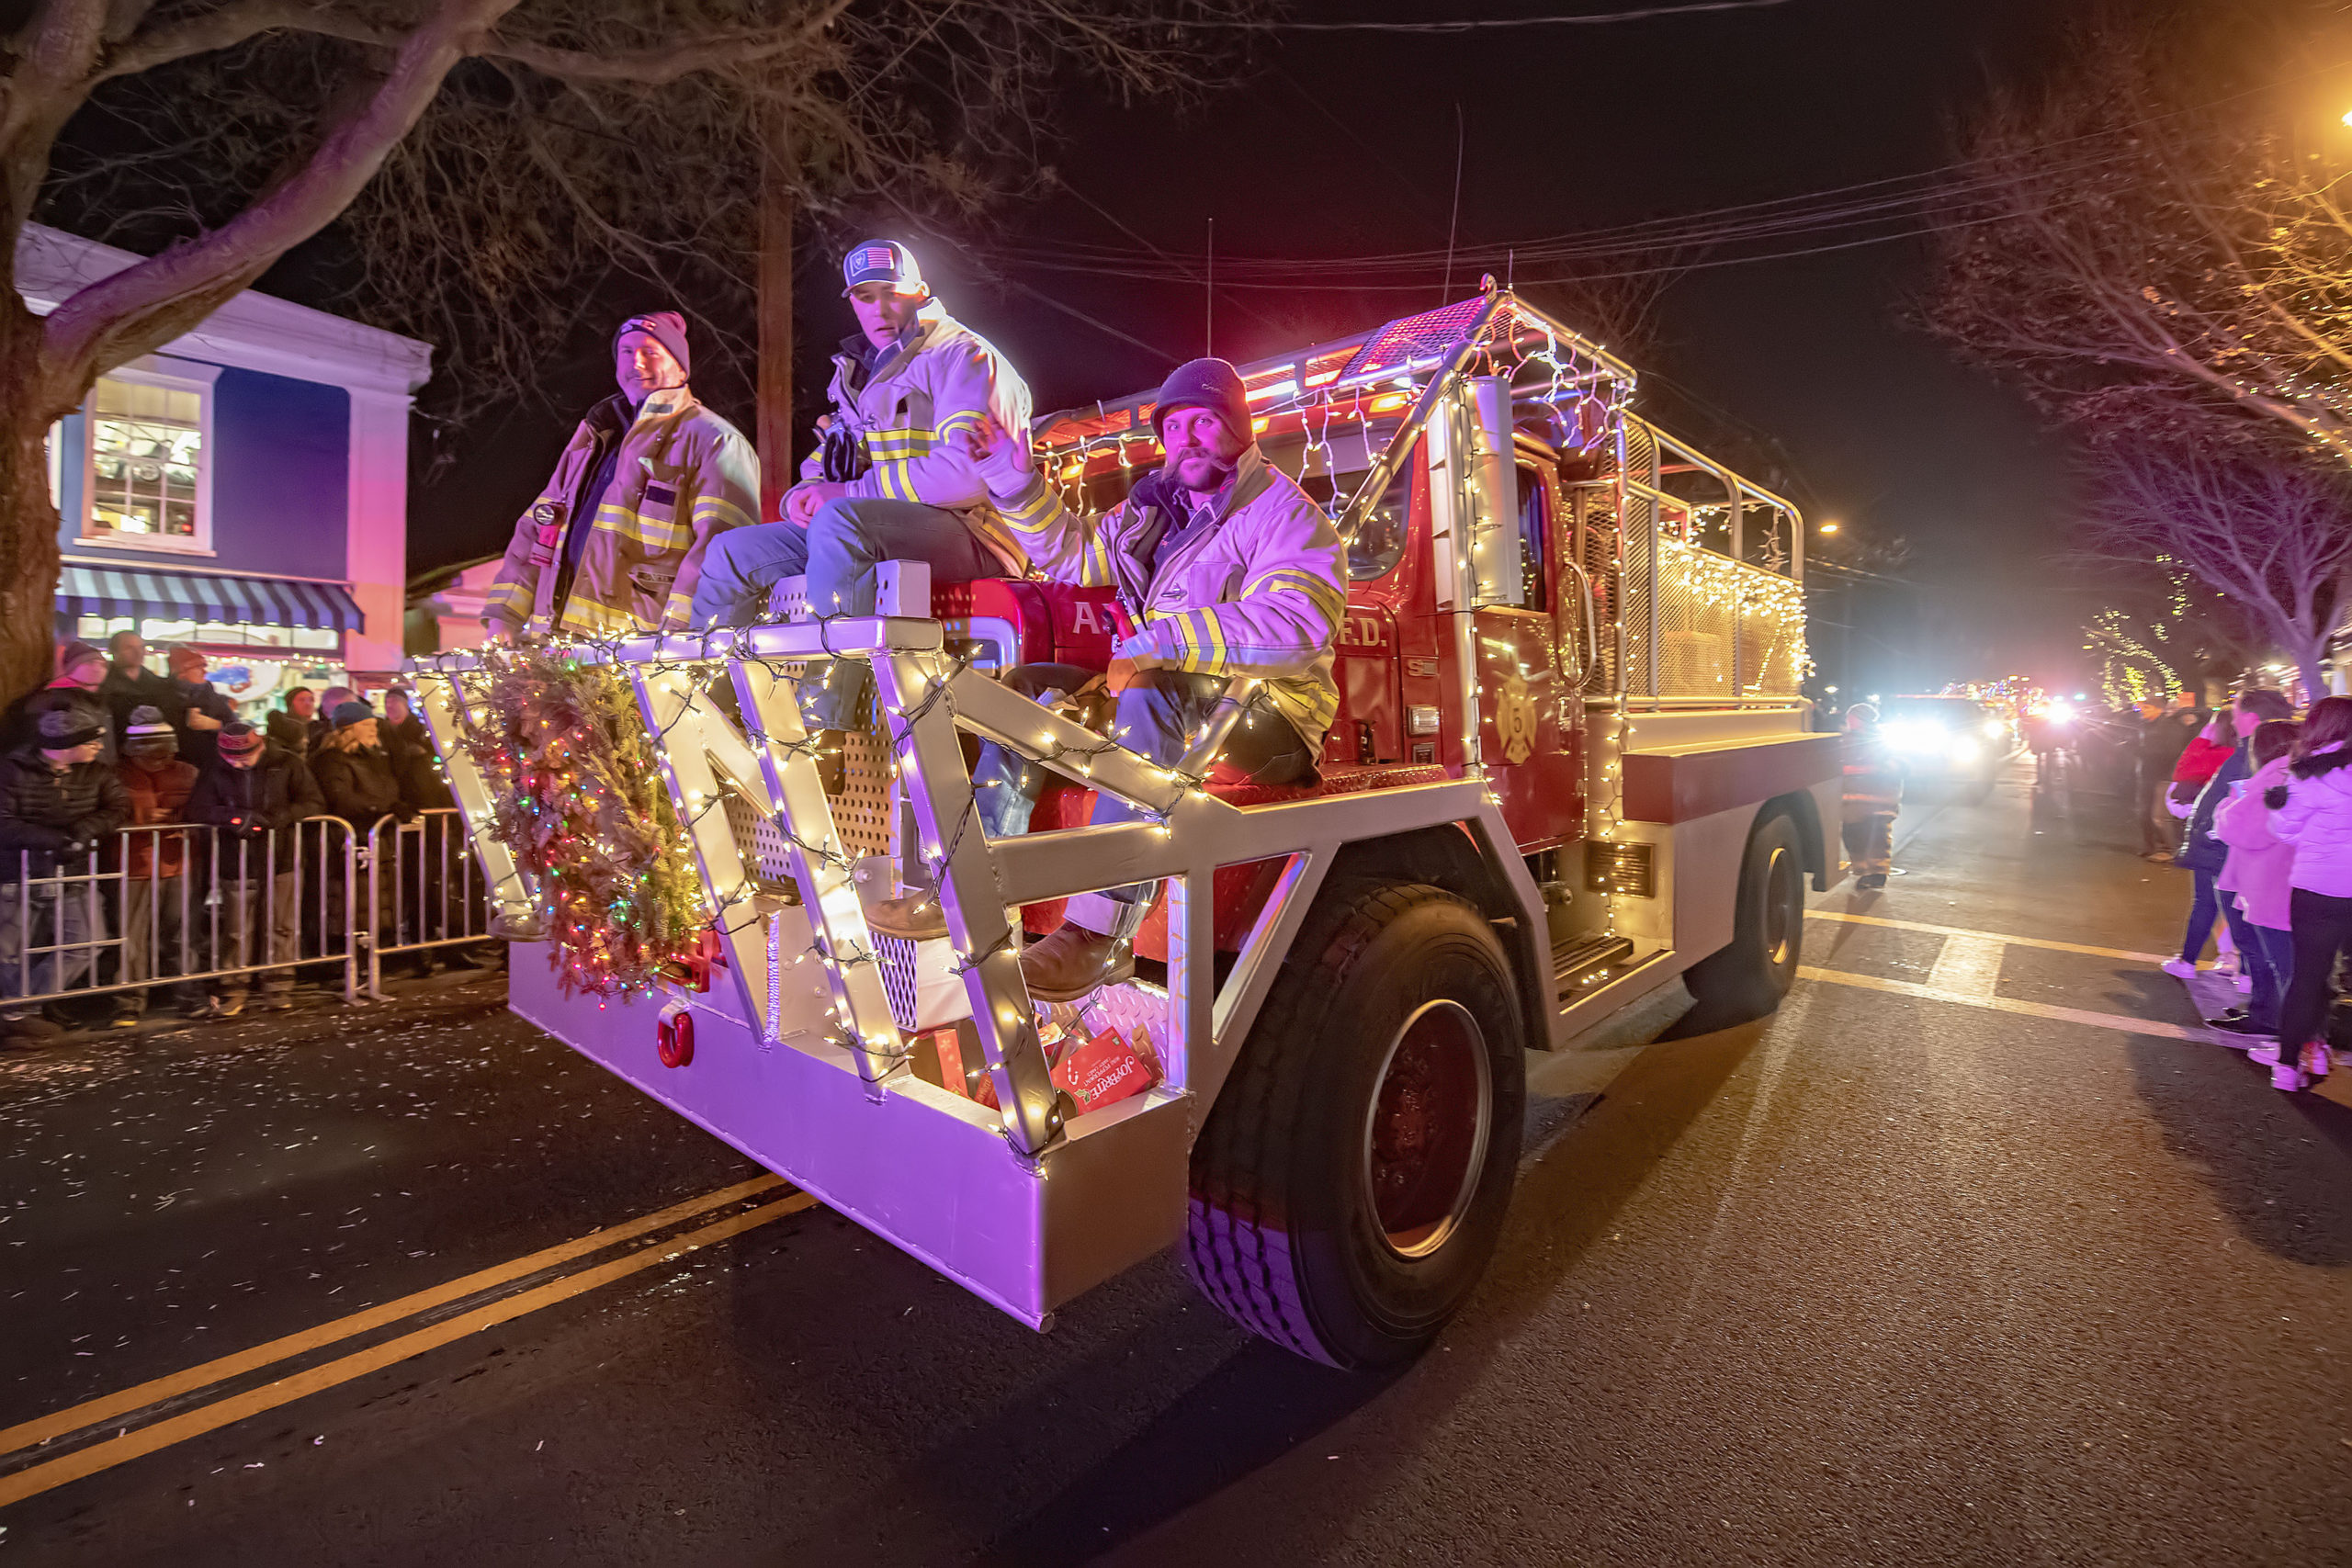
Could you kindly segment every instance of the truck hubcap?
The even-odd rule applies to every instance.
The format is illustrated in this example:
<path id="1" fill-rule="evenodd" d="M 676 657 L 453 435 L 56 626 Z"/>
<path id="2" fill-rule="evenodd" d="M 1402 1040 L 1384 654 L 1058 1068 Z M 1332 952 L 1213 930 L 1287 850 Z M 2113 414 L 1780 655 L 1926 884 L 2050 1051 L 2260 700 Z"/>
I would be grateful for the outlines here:
<path id="1" fill-rule="evenodd" d="M 1402 1025 L 1389 1048 L 1366 1123 L 1364 1177 L 1376 1222 L 1390 1250 L 1407 1258 L 1426 1256 L 1442 1247 L 1469 1207 L 1484 1162 L 1490 1128 L 1489 1066 L 1483 1034 L 1469 1010 L 1448 998 L 1423 1003 Z"/>
<path id="2" fill-rule="evenodd" d="M 1789 885 L 1797 874 L 1793 859 L 1785 848 L 1775 845 L 1769 858 L 1764 881 L 1767 901 L 1763 918 L 1767 959 L 1776 968 L 1785 966 L 1790 961 L 1799 919 L 1797 908 L 1802 897 L 1791 897 Z"/>

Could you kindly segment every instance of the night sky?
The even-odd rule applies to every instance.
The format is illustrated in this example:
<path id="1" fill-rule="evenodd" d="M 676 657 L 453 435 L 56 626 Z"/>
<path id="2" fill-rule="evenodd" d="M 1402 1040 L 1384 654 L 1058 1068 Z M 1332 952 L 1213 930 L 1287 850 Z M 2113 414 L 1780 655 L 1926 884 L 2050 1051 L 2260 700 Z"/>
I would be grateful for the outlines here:
<path id="1" fill-rule="evenodd" d="M 1954 124 L 1993 83 L 2030 83 L 2083 0 L 1792 0 L 1779 7 L 1607 26 L 1454 35 L 1289 34 L 1261 48 L 1233 86 L 1184 109 L 1114 110 L 1081 95 L 1054 161 L 1076 193 L 1012 209 L 944 243 L 877 216 L 875 228 L 911 240 L 949 309 L 1006 349 L 1031 381 L 1041 411 L 1144 389 L 1204 346 L 1204 295 L 1199 287 L 1072 274 L 1046 266 L 1064 243 L 1134 247 L 1097 208 L 1152 245 L 1195 263 L 1213 216 L 1220 254 L 1306 259 L 1444 247 L 1461 113 L 1464 148 L 1458 243 L 1477 249 L 1917 174 L 1951 162 Z M 1912 542 L 1906 588 L 1881 588 L 1854 617 L 1848 677 L 1863 689 L 1905 689 L 2017 671 L 2075 683 L 2084 602 L 2041 586 L 2065 513 L 2064 455 L 2015 397 L 1901 322 L 1904 301 L 1929 279 L 1928 244 L 1913 239 L 1809 256 L 1703 268 L 1676 278 L 1632 341 L 1611 340 L 1647 377 L 1641 408 L 1705 446 L 1775 451 L 1798 500 L 1843 525 L 1843 545 L 1895 534 Z M 570 430 L 570 419 L 522 410 L 457 436 L 458 464 L 412 500 L 413 570 L 497 550 Z M 1366 290 L 1340 268 L 1322 286 L 1219 293 L 1216 351 L 1243 360 L 1439 303 L 1439 279 L 1408 292 Z M 800 264 L 798 405 L 816 412 L 829 345 L 851 329 L 830 254 L 811 239 Z M 1408 0 L 1367 10 L 1302 0 L 1294 17 L 1427 18 L 1618 8 L 1619 0 Z M 548 373 L 574 411 L 611 387 L 599 343 Z M 699 391 L 750 430 L 744 383 L 724 372 L 696 376 Z M 1153 355 L 1019 292 L 1007 276 L 1160 348 Z M 1476 288 L 1476 268 L 1456 268 L 1455 297 Z M 1834 656 L 1834 628 L 1822 626 L 1815 646 Z M 652 299 L 616 299 L 616 315 Z"/>

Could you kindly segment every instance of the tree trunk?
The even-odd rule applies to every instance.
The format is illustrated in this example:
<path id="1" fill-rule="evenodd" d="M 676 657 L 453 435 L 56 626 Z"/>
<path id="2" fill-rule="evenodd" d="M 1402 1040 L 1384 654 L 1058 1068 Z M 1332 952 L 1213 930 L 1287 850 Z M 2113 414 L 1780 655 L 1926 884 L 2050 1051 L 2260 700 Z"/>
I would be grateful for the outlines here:
<path id="1" fill-rule="evenodd" d="M 781 497 L 792 482 L 793 236 L 796 198 L 790 177 L 788 153 L 779 142 L 771 146 L 765 159 L 760 210 L 757 289 L 758 354 L 755 445 L 761 469 L 761 522 L 778 519 Z"/>
<path id="2" fill-rule="evenodd" d="M 52 416 L 40 367 L 40 321 L 25 309 L 12 290 L 0 306 L 0 704 L 9 703 L 46 682 L 54 675 L 54 597 L 59 577 L 58 515 L 49 493 L 45 441 Z"/>

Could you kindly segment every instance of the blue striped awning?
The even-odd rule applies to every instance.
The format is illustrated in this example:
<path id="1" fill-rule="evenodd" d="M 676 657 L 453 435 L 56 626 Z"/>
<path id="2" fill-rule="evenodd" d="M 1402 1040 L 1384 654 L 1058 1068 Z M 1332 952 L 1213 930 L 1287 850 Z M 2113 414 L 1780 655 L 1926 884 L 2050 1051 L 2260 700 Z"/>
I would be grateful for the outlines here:
<path id="1" fill-rule="evenodd" d="M 346 589 L 337 584 L 208 574 L 68 565 L 63 565 L 56 601 L 60 610 L 69 614 L 357 631 L 364 627 L 363 614 Z"/>

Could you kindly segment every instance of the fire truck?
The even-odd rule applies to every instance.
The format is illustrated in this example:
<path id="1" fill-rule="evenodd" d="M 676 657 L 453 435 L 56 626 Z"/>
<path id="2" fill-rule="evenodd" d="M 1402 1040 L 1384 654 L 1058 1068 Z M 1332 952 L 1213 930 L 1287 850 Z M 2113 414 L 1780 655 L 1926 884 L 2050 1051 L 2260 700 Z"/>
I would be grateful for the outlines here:
<path id="1" fill-rule="evenodd" d="M 1026 579 L 931 586 L 919 565 L 891 563 L 874 616 L 809 620 L 783 584 L 772 625 L 582 648 L 629 681 L 712 911 L 711 960 L 659 996 L 620 1002 L 568 994 L 526 944 L 511 964 L 511 1007 L 606 1069 L 1035 1328 L 1092 1285 L 1173 1247 L 1216 1306 L 1280 1346 L 1343 1369 L 1390 1365 L 1426 1347 L 1474 1288 L 1498 1243 L 1521 1156 L 1528 1054 L 1573 1051 L 1679 982 L 1713 1023 L 1769 1013 L 1797 972 L 1804 891 L 1840 878 L 1838 741 L 1806 726 L 1802 518 L 1794 506 L 1641 418 L 1634 368 L 1509 290 L 1243 367 L 1260 449 L 1328 509 L 1345 544 L 1350 594 L 1336 656 L 1341 702 L 1311 785 L 1266 789 L 1221 776 L 1214 759 L 1251 694 L 1237 680 L 1186 759 L 1163 768 L 999 681 L 1013 663 L 1105 664 L 1116 630 L 1112 593 Z M 1040 1006 L 1026 993 L 1018 953 L 1077 893 L 1154 880 L 1161 893 L 1136 943 L 1136 975 L 1076 1005 Z M 493 831 L 496 786 L 458 742 L 481 693 L 482 651 L 419 661 L 420 701 L 511 929 L 528 932 L 539 892 Z M 1102 512 L 1159 462 L 1148 394 L 1041 418 L 1035 457 L 1074 509 Z M 874 733 L 852 736 L 838 793 L 826 793 L 795 691 L 814 658 L 866 660 L 876 679 Z M 1027 833 L 990 839 L 975 807 L 967 746 L 976 737 L 1007 747 L 1053 775 Z M 1149 1067 L 1114 1100 L 1074 1095 L 1057 1053 L 1117 1033 Z M 948 935 L 908 942 L 872 931 L 862 910 L 876 890 L 935 889 Z M 1137 820 L 1088 827 L 1094 791 L 1139 807 Z"/>

